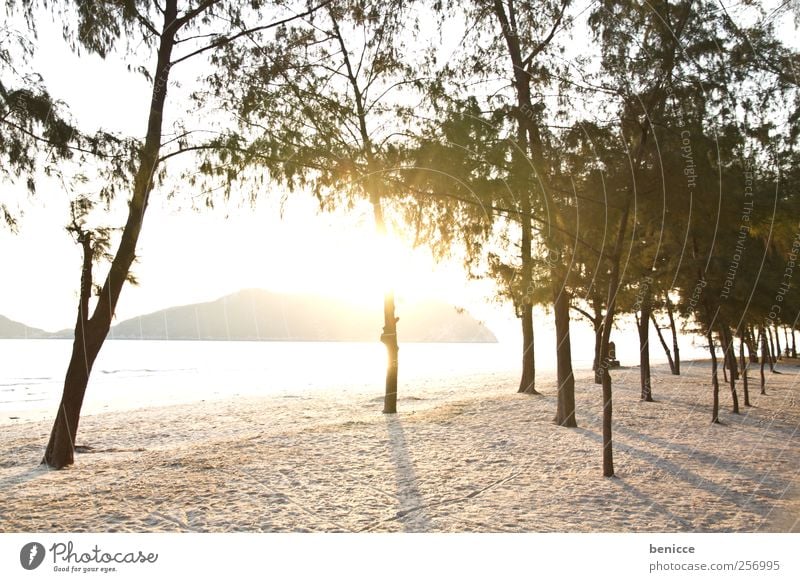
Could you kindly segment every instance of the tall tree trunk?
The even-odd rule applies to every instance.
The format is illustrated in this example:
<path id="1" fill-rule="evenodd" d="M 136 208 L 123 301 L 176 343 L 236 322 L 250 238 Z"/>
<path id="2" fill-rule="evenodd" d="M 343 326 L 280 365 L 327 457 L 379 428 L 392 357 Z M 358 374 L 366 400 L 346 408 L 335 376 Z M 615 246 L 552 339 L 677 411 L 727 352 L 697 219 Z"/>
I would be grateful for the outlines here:
<path id="1" fill-rule="evenodd" d="M 728 350 L 727 361 L 728 368 L 731 373 L 732 380 L 740 380 L 739 370 L 736 359 L 735 347 L 732 334 L 727 324 L 724 328 Z"/>
<path id="2" fill-rule="evenodd" d="M 785 347 L 785 353 L 786 357 L 789 357 L 790 353 L 789 340 L 787 328 L 784 324 L 783 328 L 785 341 L 784 345 Z"/>
<path id="3" fill-rule="evenodd" d="M 399 360 L 399 347 L 397 333 L 397 323 L 399 319 L 395 313 L 395 301 L 393 289 L 387 288 L 384 293 L 384 325 L 380 340 L 385 346 L 387 353 L 387 365 L 385 379 L 385 392 L 383 413 L 392 414 L 397 413 L 398 378 Z M 374 218 L 377 232 L 379 237 L 386 237 L 387 233 L 381 201 L 378 196 L 372 195 L 372 201 Z"/>
<path id="4" fill-rule="evenodd" d="M 640 347 L 640 370 L 641 400 L 648 402 L 653 402 L 652 393 L 650 365 L 649 348 L 649 332 L 650 320 L 652 313 L 652 307 L 648 290 L 642 301 L 640 312 L 638 331 Z"/>
<path id="5" fill-rule="evenodd" d="M 779 329 L 777 324 L 774 324 L 775 332 L 774 331 L 775 343 L 775 351 L 776 361 L 783 359 L 782 351 L 780 342 L 779 337 Z"/>
<path id="6" fill-rule="evenodd" d="M 622 247 L 625 236 L 630 209 L 632 196 L 629 196 L 622 214 L 613 251 L 606 304 L 606 312 L 603 323 L 603 331 L 601 345 L 603 414 L 602 421 L 603 463 L 603 477 L 609 477 L 614 476 L 612 426 L 613 407 L 612 390 L 612 381 L 609 370 L 609 348 L 611 329 L 615 315 L 617 295 L 620 287 L 620 264 Z"/>
<path id="7" fill-rule="evenodd" d="M 177 29 L 177 0 L 167 0 L 164 5 L 164 24 L 160 38 L 145 142 L 141 150 L 126 222 L 119 245 L 100 293 L 92 316 L 88 317 L 88 290 L 81 289 L 81 302 L 72 353 L 65 378 L 61 401 L 42 462 L 54 468 L 62 468 L 74 462 L 74 451 L 81 408 L 92 367 L 108 333 L 122 288 L 129 275 L 131 265 L 135 257 L 136 249 L 158 161 L 161 144 L 163 114 L 169 78 L 171 54 Z M 87 273 L 84 255 L 83 276 Z"/>
<path id="8" fill-rule="evenodd" d="M 736 414 L 740 412 L 739 408 L 738 397 L 736 389 L 737 367 L 734 352 L 733 344 L 730 331 L 727 324 L 724 325 L 720 324 L 719 329 L 719 334 L 723 352 L 723 366 L 728 368 L 729 374 L 729 381 L 732 398 L 732 412 Z"/>
<path id="9" fill-rule="evenodd" d="M 83 232 L 78 239 L 82 247 L 82 266 L 78 313 L 74 331 L 73 348 L 65 379 L 65 388 L 60 402 L 48 445 L 42 462 L 57 468 L 61 468 L 74 462 L 74 451 L 81 410 L 91 370 L 99 350 L 96 338 L 96 332 L 90 327 L 89 306 L 92 288 L 93 249 L 90 233 Z"/>
<path id="10" fill-rule="evenodd" d="M 675 366 L 674 365 L 673 375 L 680 375 L 680 366 L 681 362 L 680 357 L 680 352 L 678 342 L 678 335 L 674 316 L 673 305 L 667 293 L 665 302 L 671 331 Z"/>
<path id="11" fill-rule="evenodd" d="M 657 332 L 657 335 L 668 360 L 670 370 L 673 375 L 677 375 L 675 361 L 674 361 L 670 350 L 665 340 L 661 329 L 654 315 L 651 311 L 651 320 Z"/>
<path id="12" fill-rule="evenodd" d="M 522 317 L 523 345 L 522 370 L 521 380 L 518 392 L 533 395 L 540 393 L 535 389 L 535 364 L 534 341 L 533 310 L 533 306 L 526 303 L 523 307 Z"/>
<path id="13" fill-rule="evenodd" d="M 719 418 L 719 390 L 718 367 L 712 329 L 709 327 L 707 334 L 707 339 L 709 343 L 709 348 L 711 356 L 712 368 L 712 387 L 713 393 L 712 416 L 712 423 L 720 423 Z"/>
<path id="14" fill-rule="evenodd" d="M 761 346 L 761 350 L 760 377 L 760 392 L 763 396 L 766 394 L 765 387 L 765 364 L 770 358 L 767 340 L 763 325 L 759 327 L 759 338 Z"/>
<path id="15" fill-rule="evenodd" d="M 531 205 L 530 192 L 519 192 L 520 208 L 521 246 L 520 250 L 524 295 L 522 299 L 522 309 L 521 320 L 523 336 L 522 373 L 518 392 L 528 394 L 538 394 L 535 388 L 535 365 L 533 311 L 533 303 L 532 298 L 533 290 L 531 244 Z M 527 151 L 527 135 L 523 124 L 519 123 L 517 128 L 518 134 L 518 144 L 521 152 Z M 526 167 L 526 160 L 520 160 L 520 167 Z"/>
<path id="16" fill-rule="evenodd" d="M 602 333 L 602 318 L 593 322 L 595 340 L 594 351 L 594 359 L 593 363 L 594 379 L 595 384 L 602 385 L 602 369 L 601 371 L 602 363 L 601 353 Z"/>
<path id="17" fill-rule="evenodd" d="M 336 17 L 330 3 L 327 7 L 332 23 L 333 33 L 341 50 L 346 77 L 353 91 L 361 141 L 361 150 L 367 161 L 367 174 L 364 184 L 365 193 L 372 204 L 376 230 L 379 237 L 386 237 L 388 233 L 383 212 L 382 201 L 383 188 L 377 177 L 379 174 L 373 145 L 367 125 L 367 108 L 365 104 L 365 92 L 360 85 Z M 387 351 L 387 366 L 385 380 L 384 413 L 393 414 L 397 412 L 399 353 L 397 326 L 399 319 L 395 313 L 395 301 L 394 292 L 390 287 L 384 290 L 384 325 L 380 340 L 385 346 Z"/>
<path id="18" fill-rule="evenodd" d="M 574 379 L 571 363 L 571 351 L 569 321 L 569 296 L 566 289 L 559 285 L 561 279 L 555 278 L 553 284 L 554 306 L 554 314 L 556 330 L 557 372 L 558 389 L 557 398 L 557 407 L 555 421 L 559 426 L 572 427 L 577 427 L 575 408 Z"/>
<path id="19" fill-rule="evenodd" d="M 748 357 L 751 364 L 759 362 L 758 355 L 758 343 L 755 338 L 755 334 L 752 325 L 748 325 L 746 328 L 746 341 L 748 352 Z"/>
<path id="20" fill-rule="evenodd" d="M 494 0 L 492 8 L 506 44 L 513 69 L 514 85 L 517 101 L 517 123 L 520 146 L 528 146 L 523 152 L 529 151 L 530 155 L 529 166 L 533 165 L 536 181 L 541 187 L 541 193 L 557 225 L 564 231 L 563 222 L 559 208 L 550 194 L 547 185 L 547 165 L 545 161 L 543 143 L 536 123 L 531 95 L 531 76 L 525 63 L 520 44 L 520 37 L 517 28 L 516 9 L 513 3 L 506 4 L 501 0 Z M 557 340 L 558 399 L 556 417 L 556 422 L 563 426 L 576 426 L 574 404 L 574 381 L 569 340 L 569 298 L 565 290 L 555 297 L 563 296 L 564 303 L 554 305 Z M 530 227 L 530 215 L 525 215 L 525 204 L 531 202 L 521 195 L 523 216 L 521 218 L 523 236 Z M 553 286 L 566 281 L 566 277 L 553 276 Z M 560 238 L 551 233 L 546 242 L 552 243 Z M 557 266 L 552 268 L 551 275 L 559 275 Z"/>
<path id="21" fill-rule="evenodd" d="M 748 362 L 745 358 L 745 338 L 746 332 L 744 329 L 739 336 L 739 355 L 744 395 L 744 407 L 750 407 L 751 405 L 749 397 L 748 374 Z"/>
<path id="22" fill-rule="evenodd" d="M 771 328 L 768 324 L 765 324 L 766 331 L 769 342 L 769 359 L 770 371 L 774 373 L 774 365 L 777 360 L 775 354 L 775 345 L 773 340 Z"/>
<path id="23" fill-rule="evenodd" d="M 797 351 L 796 346 L 795 331 L 794 327 L 792 327 L 791 332 L 791 339 L 792 337 L 791 346 L 791 350 L 792 358 L 797 358 Z"/>

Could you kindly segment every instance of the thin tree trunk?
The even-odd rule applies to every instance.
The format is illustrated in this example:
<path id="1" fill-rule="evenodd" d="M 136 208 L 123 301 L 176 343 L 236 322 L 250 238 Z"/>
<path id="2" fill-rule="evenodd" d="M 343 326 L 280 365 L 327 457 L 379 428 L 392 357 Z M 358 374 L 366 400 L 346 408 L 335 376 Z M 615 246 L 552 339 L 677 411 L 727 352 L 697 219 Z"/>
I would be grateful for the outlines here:
<path id="1" fill-rule="evenodd" d="M 81 289 L 81 302 L 72 353 L 66 374 L 61 401 L 42 462 L 54 468 L 62 468 L 74 462 L 74 451 L 81 408 L 92 367 L 108 333 L 122 288 L 129 275 L 143 221 L 157 166 L 161 143 L 163 114 L 170 71 L 170 58 L 178 25 L 176 0 L 167 0 L 164 5 L 164 23 L 160 39 L 155 74 L 153 78 L 152 95 L 145 142 L 140 152 L 139 164 L 134 178 L 133 191 L 129 204 L 127 221 L 123 230 L 117 252 L 113 259 L 92 316 L 88 317 L 88 290 Z M 83 274 L 87 273 L 85 256 Z"/>
<path id="2" fill-rule="evenodd" d="M 595 338 L 593 367 L 595 384 L 602 385 L 601 355 L 602 331 L 602 319 L 594 321 L 594 332 Z"/>
<path id="3" fill-rule="evenodd" d="M 740 413 L 737 393 L 736 388 L 736 369 L 737 367 L 734 354 L 732 338 L 727 324 L 720 326 L 719 334 L 723 352 L 723 368 L 727 367 L 729 372 L 729 381 L 732 398 L 732 412 L 736 414 Z"/>
<path id="4" fill-rule="evenodd" d="M 533 306 L 526 303 L 523 307 L 522 319 L 523 343 L 522 374 L 519 390 L 520 393 L 535 395 L 540 393 L 535 388 L 535 368 L 534 345 Z"/>
<path id="5" fill-rule="evenodd" d="M 613 404 L 612 393 L 612 381 L 609 370 L 609 348 L 611 329 L 615 314 L 617 294 L 620 286 L 620 263 L 622 246 L 627 228 L 631 202 L 631 197 L 628 198 L 622 214 L 613 252 L 613 258 L 610 272 L 606 305 L 606 312 L 603 323 L 603 332 L 601 346 L 603 415 L 602 420 L 603 466 L 603 477 L 609 477 L 614 476 L 612 429 Z"/>
<path id="6" fill-rule="evenodd" d="M 674 375 L 677 375 L 675 363 L 672 356 L 671 352 L 663 336 L 662 330 L 659 326 L 654 314 L 652 312 L 650 316 L 653 324 L 657 332 L 658 337 L 662 346 L 667 357 L 671 373 Z"/>
<path id="7" fill-rule="evenodd" d="M 555 279 L 553 284 L 554 304 L 554 316 L 556 329 L 557 373 L 558 382 L 557 405 L 555 423 L 561 426 L 570 427 L 577 427 L 575 407 L 574 378 L 571 363 L 571 350 L 569 324 L 569 297 L 566 289 L 559 286 L 560 279 Z"/>
<path id="8" fill-rule="evenodd" d="M 719 418 L 719 391 L 718 366 L 712 330 L 709 328 L 707 335 L 707 339 L 709 343 L 709 348 L 711 356 L 712 368 L 712 387 L 713 393 L 712 416 L 712 423 L 720 423 Z"/>
<path id="9" fill-rule="evenodd" d="M 90 328 L 89 307 L 92 285 L 93 252 L 90 233 L 82 233 L 80 239 L 83 254 L 79 303 L 77 319 L 74 330 L 73 348 L 65 379 L 65 387 L 42 463 L 58 468 L 74 463 L 74 451 L 81 410 L 91 370 L 99 350 L 94 331 Z"/>
<path id="10" fill-rule="evenodd" d="M 751 364 L 759 362 L 758 353 L 758 343 L 756 340 L 752 324 L 746 327 L 746 340 L 748 352 L 749 361 Z"/>
<path id="11" fill-rule="evenodd" d="M 785 342 L 784 344 L 785 348 L 785 354 L 788 358 L 790 354 L 790 350 L 789 345 L 790 344 L 788 335 L 787 326 L 784 325 L 783 327 Z"/>
<path id="12" fill-rule="evenodd" d="M 513 69 L 516 98 L 518 131 L 522 144 L 527 145 L 532 163 L 542 195 L 556 223 L 563 228 L 563 220 L 558 206 L 550 194 L 546 185 L 547 173 L 542 140 L 533 115 L 534 110 L 531 94 L 531 76 L 524 63 L 516 21 L 516 12 L 513 3 L 506 4 L 500 0 L 494 0 L 492 8 L 507 46 Z M 556 298 L 562 298 L 554 304 L 557 341 L 558 397 L 556 417 L 556 422 L 563 426 L 576 426 L 574 400 L 574 379 L 572 367 L 569 332 L 569 298 L 565 289 L 564 292 L 556 292 Z M 523 214 L 521 221 L 524 235 L 525 231 L 530 228 L 530 216 L 525 216 L 524 204 L 529 201 L 523 196 L 521 200 Z M 567 279 L 559 276 L 559 268 L 554 266 L 551 272 L 554 287 Z M 561 237 L 551 234 L 549 244 Z"/>
<path id="13" fill-rule="evenodd" d="M 775 370 L 774 365 L 777 360 L 775 354 L 775 345 L 774 343 L 771 329 L 769 325 L 765 324 L 766 331 L 769 342 L 769 357 L 770 371 L 774 373 Z"/>
<path id="14" fill-rule="evenodd" d="M 746 331 L 742 331 L 739 338 L 739 355 L 741 370 L 741 376 L 743 385 L 744 399 L 744 407 L 750 407 L 751 405 L 749 397 L 748 374 L 748 362 L 745 358 L 745 341 L 744 336 L 746 335 Z"/>
<path id="15" fill-rule="evenodd" d="M 791 339 L 792 337 L 791 346 L 792 344 L 791 350 L 792 358 L 797 358 L 797 351 L 796 346 L 795 331 L 794 327 L 792 327 L 791 332 Z"/>
<path id="16" fill-rule="evenodd" d="M 779 328 L 777 324 L 774 324 L 775 330 L 774 336 L 775 338 L 775 349 L 776 361 L 783 359 L 783 355 L 779 338 Z"/>
<path id="17" fill-rule="evenodd" d="M 529 394 L 538 394 L 535 388 L 535 366 L 533 312 L 532 298 L 533 290 L 531 244 L 531 201 L 529 192 L 520 192 L 520 213 L 521 241 L 520 254 L 522 267 L 523 289 L 521 322 L 523 335 L 522 373 L 518 392 Z M 523 152 L 527 151 L 527 134 L 522 123 L 519 123 L 517 127 L 519 151 Z M 525 167 L 525 160 L 520 160 L 520 167 Z"/>
<path id="18" fill-rule="evenodd" d="M 674 315 L 672 302 L 669 298 L 668 294 L 666 294 L 666 301 L 665 301 L 672 337 L 674 360 L 674 366 L 673 375 L 680 375 L 680 366 L 681 362 L 680 357 L 680 352 L 678 342 L 678 335 Z"/>
<path id="19" fill-rule="evenodd" d="M 379 237 L 385 237 L 387 233 L 381 198 L 382 186 L 376 180 L 377 172 L 372 141 L 367 126 L 367 109 L 365 105 L 364 92 L 358 82 L 357 73 L 351 62 L 344 38 L 332 9 L 329 4 L 327 8 L 330 15 L 333 27 L 333 33 L 339 45 L 345 67 L 347 79 L 353 90 L 361 140 L 361 148 L 367 162 L 368 176 L 364 183 L 365 191 L 372 205 L 376 230 Z M 387 351 L 387 367 L 385 379 L 384 413 L 393 414 L 397 412 L 399 353 L 397 326 L 399 319 L 395 313 L 395 298 L 393 289 L 386 289 L 384 293 L 384 325 L 380 340 L 385 346 Z"/>
<path id="20" fill-rule="evenodd" d="M 728 360 L 728 366 L 733 380 L 740 380 L 739 368 L 737 363 L 734 339 L 729 327 L 727 325 L 724 327 L 726 334 L 726 339 L 729 353 Z"/>
<path id="21" fill-rule="evenodd" d="M 649 333 L 650 319 L 652 315 L 652 307 L 649 298 L 649 293 L 647 293 L 643 300 L 641 305 L 638 330 L 639 334 L 640 352 L 640 372 L 641 400 L 648 402 L 653 402 L 651 379 L 649 349 Z"/>
<path id="22" fill-rule="evenodd" d="M 759 338 L 761 346 L 760 378 L 760 392 L 762 395 L 766 395 L 765 386 L 765 364 L 770 358 L 768 348 L 768 344 L 763 325 L 759 327 Z"/>
<path id="23" fill-rule="evenodd" d="M 386 289 L 384 295 L 384 325 L 380 340 L 385 345 L 387 352 L 387 366 L 385 380 L 385 392 L 383 413 L 392 414 L 397 412 L 398 379 L 399 359 L 399 347 L 397 333 L 397 323 L 399 319 L 395 313 L 395 302 L 393 289 Z M 374 218 L 378 235 L 384 238 L 387 234 L 380 198 L 374 196 L 372 201 Z"/>

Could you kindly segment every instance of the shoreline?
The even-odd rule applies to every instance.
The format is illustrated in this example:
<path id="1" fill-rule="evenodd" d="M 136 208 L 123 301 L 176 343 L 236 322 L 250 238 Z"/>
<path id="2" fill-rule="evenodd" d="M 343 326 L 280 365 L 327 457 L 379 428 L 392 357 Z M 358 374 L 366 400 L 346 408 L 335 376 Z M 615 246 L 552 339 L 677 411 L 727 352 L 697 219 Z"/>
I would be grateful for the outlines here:
<path id="1" fill-rule="evenodd" d="M 683 376 L 671 376 L 666 365 L 653 367 L 654 404 L 638 401 L 638 367 L 614 370 L 614 447 L 617 478 L 601 478 L 600 388 L 592 383 L 591 372 L 576 374 L 577 430 L 554 426 L 555 394 L 547 380 L 539 383 L 544 396 L 517 395 L 513 377 L 486 376 L 464 385 L 431 386 L 400 399 L 400 414 L 391 417 L 380 414 L 381 396 L 321 393 L 237 398 L 84 416 L 78 443 L 93 449 L 78 454 L 75 466 L 59 472 L 38 467 L 51 420 L 0 425 L 0 485 L 7 501 L 0 515 L 0 531 L 582 531 L 791 531 L 797 529 L 800 408 L 800 368 L 794 360 L 780 366 L 783 374 L 767 374 L 767 396 L 758 395 L 758 371 L 751 375 L 753 407 L 731 415 L 729 388 L 721 383 L 721 425 L 710 425 L 710 382 L 707 362 L 684 362 Z"/>

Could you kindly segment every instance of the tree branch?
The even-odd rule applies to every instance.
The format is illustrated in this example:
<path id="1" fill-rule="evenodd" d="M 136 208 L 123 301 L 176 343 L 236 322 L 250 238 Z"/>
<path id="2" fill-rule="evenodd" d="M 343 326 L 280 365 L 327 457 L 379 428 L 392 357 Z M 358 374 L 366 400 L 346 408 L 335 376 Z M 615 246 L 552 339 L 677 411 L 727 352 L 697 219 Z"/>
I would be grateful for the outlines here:
<path id="1" fill-rule="evenodd" d="M 242 37 L 273 28 L 285 24 L 294 20 L 303 18 L 330 4 L 334 0 L 324 0 L 322 3 L 303 12 L 268 24 L 241 31 L 232 35 L 222 37 L 206 46 L 198 49 L 171 62 L 171 66 L 173 66 L 207 51 L 230 43 Z M 219 0 L 208 0 L 202 4 L 207 5 L 204 9 Z"/>

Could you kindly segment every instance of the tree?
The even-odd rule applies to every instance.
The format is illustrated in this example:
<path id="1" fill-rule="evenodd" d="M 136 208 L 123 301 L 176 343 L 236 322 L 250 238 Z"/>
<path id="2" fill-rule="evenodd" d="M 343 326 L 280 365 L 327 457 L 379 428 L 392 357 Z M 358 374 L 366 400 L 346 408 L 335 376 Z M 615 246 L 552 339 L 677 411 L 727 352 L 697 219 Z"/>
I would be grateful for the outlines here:
<path id="1" fill-rule="evenodd" d="M 411 211 L 424 220 L 424 209 L 397 185 L 402 181 L 397 175 L 402 158 L 403 130 L 415 112 L 409 102 L 427 67 L 425 57 L 416 69 L 403 52 L 414 27 L 412 9 L 400 1 L 389 5 L 369 0 L 327 2 L 325 8 L 282 29 L 272 42 L 228 51 L 225 57 L 228 67 L 215 81 L 217 97 L 224 102 L 232 100 L 245 130 L 256 137 L 249 154 L 269 170 L 272 179 L 291 190 L 311 189 L 324 207 L 351 206 L 363 199 L 371 205 L 378 242 L 403 229 L 402 220 L 392 220 L 392 216 Z M 384 413 L 397 412 L 399 355 L 398 328 L 394 291 L 388 281 L 381 281 L 385 288 L 383 305 L 384 325 L 380 339 L 387 349 L 388 362 L 385 380 Z M 387 254 L 380 265 L 364 266 L 391 276 L 395 266 Z M 280 55 L 286 69 L 275 76 L 275 55 Z"/>
<path id="2" fill-rule="evenodd" d="M 81 48 L 104 57 L 116 49 L 134 51 L 140 46 L 150 51 L 150 69 L 143 69 L 151 87 L 151 98 L 145 136 L 129 163 L 133 179 L 129 187 L 128 215 L 115 252 L 109 255 L 110 265 L 92 310 L 88 294 L 93 284 L 90 257 L 95 258 L 104 246 L 98 238 L 84 231 L 79 221 L 72 226 L 84 253 L 81 290 L 72 352 L 65 379 L 63 393 L 42 463 L 59 469 L 73 463 L 75 443 L 83 400 L 93 365 L 107 336 L 124 283 L 128 281 L 150 196 L 162 174 L 164 160 L 179 153 L 203 147 L 214 148 L 220 145 L 190 146 L 187 135 L 170 140 L 173 150 L 163 154 L 165 110 L 172 72 L 178 64 L 197 58 L 235 41 L 273 28 L 295 16 L 264 24 L 245 26 L 244 16 L 256 17 L 237 3 L 212 0 L 182 3 L 177 0 L 166 0 L 160 5 L 139 0 L 121 4 L 111 1 L 88 4 L 80 2 L 43 2 L 54 7 L 65 24 L 65 37 L 76 49 Z M 255 12 L 263 7 L 262 2 L 251 2 L 249 8 Z"/>
<path id="3" fill-rule="evenodd" d="M 481 14 L 494 20 L 493 28 L 501 34 L 505 44 L 504 57 L 510 65 L 508 71 L 512 81 L 518 153 L 528 159 L 526 171 L 531 177 L 527 191 L 519 192 L 521 238 L 522 284 L 524 288 L 532 287 L 532 199 L 539 198 L 539 204 L 552 212 L 544 229 L 545 245 L 548 251 L 559 257 L 551 262 L 550 270 L 556 331 L 557 376 L 558 388 L 555 422 L 562 426 L 577 427 L 575 412 L 574 379 L 572 368 L 569 323 L 570 296 L 566 284 L 566 257 L 559 256 L 568 245 L 564 234 L 567 230 L 562 205 L 554 196 L 549 183 L 553 174 L 551 165 L 546 158 L 547 150 L 542 131 L 542 102 L 535 102 L 532 89 L 546 80 L 540 60 L 544 53 L 551 48 L 551 41 L 562 26 L 569 1 L 545 2 L 536 7 L 527 4 L 494 0 L 490 15 L 486 11 Z M 523 370 L 520 391 L 531 392 L 533 375 L 533 300 L 527 297 L 523 302 L 521 316 L 523 336 Z"/>

